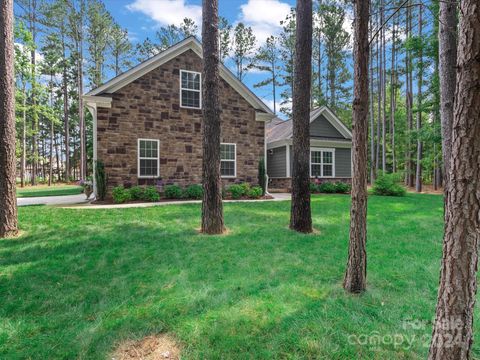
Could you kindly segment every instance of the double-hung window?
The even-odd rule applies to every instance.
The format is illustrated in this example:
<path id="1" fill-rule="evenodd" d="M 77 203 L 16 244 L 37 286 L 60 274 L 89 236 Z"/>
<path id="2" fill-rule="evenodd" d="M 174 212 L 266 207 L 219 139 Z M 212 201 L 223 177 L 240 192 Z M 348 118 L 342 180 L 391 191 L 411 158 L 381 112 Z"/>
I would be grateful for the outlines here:
<path id="1" fill-rule="evenodd" d="M 201 73 L 183 70 L 180 70 L 180 106 L 186 108 L 201 109 Z"/>
<path id="2" fill-rule="evenodd" d="M 311 149 L 310 154 L 310 169 L 311 177 L 334 177 L 334 151 L 325 149 Z"/>
<path id="3" fill-rule="evenodd" d="M 160 149 L 159 148 L 160 144 L 159 140 L 145 139 L 138 139 L 138 178 L 153 178 L 159 176 L 159 167 L 160 163 L 159 158 Z"/>
<path id="4" fill-rule="evenodd" d="M 231 178 L 236 177 L 236 144 L 222 143 L 220 148 L 221 170 L 221 176 L 227 178 Z"/>

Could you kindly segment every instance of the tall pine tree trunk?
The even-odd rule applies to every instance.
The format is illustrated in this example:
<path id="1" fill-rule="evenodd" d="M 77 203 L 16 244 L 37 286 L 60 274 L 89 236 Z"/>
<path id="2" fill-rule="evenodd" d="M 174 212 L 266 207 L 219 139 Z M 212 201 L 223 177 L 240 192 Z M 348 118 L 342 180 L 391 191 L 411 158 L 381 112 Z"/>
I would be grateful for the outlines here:
<path id="1" fill-rule="evenodd" d="M 453 2 L 441 1 L 439 5 L 440 6 L 439 21 L 439 71 L 440 93 L 440 113 L 442 133 L 442 149 L 444 168 L 444 184 L 445 196 L 448 188 L 451 152 L 452 140 L 451 142 L 453 118 L 453 110 L 455 93 L 456 71 L 457 46 L 456 39 L 457 20 L 456 11 L 456 4 Z"/>
<path id="2" fill-rule="evenodd" d="M 15 108 L 14 65 L 14 47 L 13 28 L 14 24 L 13 13 L 13 0 L 2 0 L 0 4 L 0 238 L 16 235 L 17 231 L 16 181 L 15 128 Z"/>
<path id="3" fill-rule="evenodd" d="M 366 251 L 367 229 L 367 149 L 368 127 L 368 57 L 369 51 L 368 32 L 370 0 L 356 0 L 354 4 L 355 8 L 354 23 L 354 93 L 352 127 L 352 162 L 353 166 L 352 181 L 352 195 L 349 249 L 347 267 L 343 285 L 348 292 L 357 293 L 366 290 L 366 274 L 367 256 Z"/>
<path id="4" fill-rule="evenodd" d="M 417 100 L 418 104 L 416 125 L 417 137 L 417 149 L 416 170 L 416 174 L 415 185 L 417 193 L 422 191 L 422 166 L 423 148 L 423 144 L 420 133 L 422 126 L 422 118 L 423 96 L 422 92 L 423 84 L 423 72 L 424 68 L 423 63 L 423 50 L 421 46 L 419 57 L 419 63 L 417 95 Z M 419 16 L 418 33 L 419 39 L 422 39 L 423 21 L 422 15 L 423 11 L 422 10 L 423 6 L 419 6 Z"/>
<path id="5" fill-rule="evenodd" d="M 204 65 L 203 70 L 202 98 L 203 110 L 203 181 L 204 193 L 202 205 L 202 219 L 201 232 L 208 234 L 223 234 L 224 228 L 223 207 L 221 193 L 220 162 L 220 135 L 221 130 L 220 121 L 219 86 L 220 81 L 219 74 L 219 48 L 218 25 L 218 0 L 203 0 L 203 24 L 202 28 L 203 58 Z"/>
<path id="6" fill-rule="evenodd" d="M 297 9 L 296 38 L 295 65 L 295 74 L 293 98 L 293 151 L 292 194 L 290 228 L 296 231 L 306 233 L 312 232 L 312 225 L 310 199 L 310 102 L 311 76 L 312 32 L 312 0 L 297 0 Z"/>
<path id="7" fill-rule="evenodd" d="M 386 47 L 384 19 L 385 19 L 385 7 L 384 0 L 381 0 L 381 27 L 382 25 L 381 34 L 382 62 L 382 70 L 381 68 L 382 76 L 381 90 L 382 92 L 382 171 L 386 173 Z"/>
<path id="8" fill-rule="evenodd" d="M 22 189 L 25 185 L 26 161 L 26 138 L 27 116 L 26 105 L 27 101 L 26 96 L 26 81 L 22 80 L 23 84 L 22 85 L 22 97 L 23 95 L 22 104 L 22 126 L 21 145 L 21 162 L 20 167 L 21 167 L 20 171 L 21 185 Z"/>
<path id="9" fill-rule="evenodd" d="M 469 359 L 473 337 L 473 315 L 477 289 L 476 276 L 477 271 L 480 221 L 480 123 L 478 117 L 480 110 L 480 18 L 480 8 L 478 0 L 463 0 L 460 4 L 460 20 L 458 45 L 456 86 L 449 179 L 446 204 L 446 214 L 442 264 L 435 321 L 429 355 L 429 360 Z"/>
<path id="10" fill-rule="evenodd" d="M 371 45 L 370 50 L 370 81 L 369 79 L 370 85 L 370 100 L 369 98 L 370 104 L 370 182 L 372 185 L 375 181 L 375 127 L 374 98 L 373 94 L 374 86 L 374 80 L 373 57 L 373 48 Z M 372 22 L 373 24 L 373 19 L 370 25 L 370 28 L 373 29 Z M 370 29 L 370 35 L 372 32 Z"/>
<path id="11" fill-rule="evenodd" d="M 69 129 L 70 131 L 69 122 L 68 92 L 67 64 L 66 56 L 66 52 L 65 39 L 63 33 L 62 34 L 63 67 L 62 81 L 63 103 L 64 136 L 65 156 L 65 171 L 64 178 L 65 182 L 69 182 L 71 177 L 70 166 L 70 138 Z"/>

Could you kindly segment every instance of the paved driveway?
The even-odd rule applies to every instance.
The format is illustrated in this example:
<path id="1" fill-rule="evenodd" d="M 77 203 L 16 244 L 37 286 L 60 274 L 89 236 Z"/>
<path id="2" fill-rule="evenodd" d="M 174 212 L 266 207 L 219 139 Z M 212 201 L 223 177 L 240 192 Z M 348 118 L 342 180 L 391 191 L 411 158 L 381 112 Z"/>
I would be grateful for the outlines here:
<path id="1" fill-rule="evenodd" d="M 64 205 L 81 204 L 87 202 L 84 194 L 78 194 L 76 195 L 57 196 L 41 197 L 19 198 L 18 197 L 17 202 L 17 206 L 36 205 Z"/>

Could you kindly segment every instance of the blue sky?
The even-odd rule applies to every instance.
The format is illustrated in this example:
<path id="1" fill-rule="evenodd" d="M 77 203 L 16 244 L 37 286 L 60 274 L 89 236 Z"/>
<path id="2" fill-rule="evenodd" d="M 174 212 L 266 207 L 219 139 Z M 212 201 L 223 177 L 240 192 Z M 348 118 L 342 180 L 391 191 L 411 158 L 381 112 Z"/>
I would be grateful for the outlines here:
<path id="1" fill-rule="evenodd" d="M 104 0 L 106 7 L 121 26 L 128 29 L 132 42 L 140 42 L 147 37 L 154 38 L 155 31 L 161 26 L 172 24 L 178 25 L 185 17 L 191 17 L 201 28 L 201 0 Z M 290 7 L 295 6 L 295 0 L 219 0 L 219 12 L 233 24 L 241 21 L 252 27 L 260 45 L 269 34 L 278 34 L 280 27 L 279 23 L 288 14 Z M 265 75 L 258 73 L 248 73 L 244 81 L 256 94 L 270 106 L 272 107 L 271 92 L 269 87 L 254 89 L 252 85 L 262 79 Z"/>

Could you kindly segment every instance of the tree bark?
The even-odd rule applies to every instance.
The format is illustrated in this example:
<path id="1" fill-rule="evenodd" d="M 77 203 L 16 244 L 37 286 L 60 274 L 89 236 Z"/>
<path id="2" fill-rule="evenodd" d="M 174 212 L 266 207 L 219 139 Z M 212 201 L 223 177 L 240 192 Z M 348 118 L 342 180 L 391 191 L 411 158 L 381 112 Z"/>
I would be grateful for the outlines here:
<path id="1" fill-rule="evenodd" d="M 15 128 L 15 108 L 14 65 L 14 47 L 13 28 L 14 24 L 13 15 L 13 0 L 2 0 L 0 7 L 0 238 L 14 235 L 18 232 L 16 197 L 16 165 L 15 142 L 16 137 Z"/>
<path id="2" fill-rule="evenodd" d="M 219 53 L 218 20 L 218 0 L 203 0 L 203 22 L 202 31 L 203 53 L 203 77 L 202 92 L 203 114 L 203 181 L 204 193 L 202 205 L 202 219 L 201 232 L 208 234 L 220 234 L 224 232 L 223 206 L 221 192 L 220 161 L 220 119 L 219 86 L 220 81 L 219 74 Z"/>
<path id="3" fill-rule="evenodd" d="M 367 259 L 366 248 L 367 230 L 366 226 L 367 218 L 367 149 L 368 127 L 368 56 L 369 52 L 368 25 L 370 1 L 360 0 L 355 0 L 354 31 L 354 93 L 352 127 L 352 195 L 349 249 L 347 267 L 343 285 L 347 292 L 358 293 L 366 290 L 366 269 Z"/>
<path id="4" fill-rule="evenodd" d="M 308 233 L 312 232 L 312 224 L 310 200 L 310 102 L 311 76 L 312 32 L 312 0 L 297 0 L 297 9 L 296 38 L 295 65 L 295 74 L 292 111 L 293 115 L 293 151 L 292 194 L 290 228 L 293 230 L 304 233 Z"/>
<path id="5" fill-rule="evenodd" d="M 455 100 L 449 178 L 446 206 L 446 214 L 442 264 L 435 321 L 429 355 L 429 359 L 469 359 L 473 332 L 473 314 L 477 290 L 476 275 L 477 270 L 480 220 L 480 124 L 478 117 L 480 110 L 480 24 L 480 8 L 478 0 L 463 0 L 460 4 L 461 14 L 459 30 Z"/>
<path id="6" fill-rule="evenodd" d="M 439 71 L 440 93 L 440 112 L 442 135 L 442 150 L 444 169 L 444 191 L 446 199 L 449 179 L 448 180 L 450 166 L 453 116 L 453 109 L 455 94 L 456 70 L 457 47 L 456 38 L 457 21 L 456 6 L 455 2 L 441 1 L 439 5 L 440 6 L 439 19 Z"/>
<path id="7" fill-rule="evenodd" d="M 70 169 L 70 148 L 69 119 L 68 96 L 68 89 L 67 66 L 66 53 L 65 38 L 62 32 L 62 40 L 63 62 L 62 87 L 63 97 L 63 107 L 64 129 L 64 134 L 65 156 L 65 182 L 69 182 L 71 174 Z"/>
<path id="8" fill-rule="evenodd" d="M 22 127 L 21 144 L 22 142 L 21 151 L 21 165 L 20 163 L 21 171 L 21 175 L 20 173 L 21 181 L 21 187 L 23 188 L 25 185 L 26 162 L 26 129 L 27 125 L 26 108 L 26 81 L 22 79 L 22 94 L 23 98 L 22 100 L 23 104 L 22 115 Z"/>

